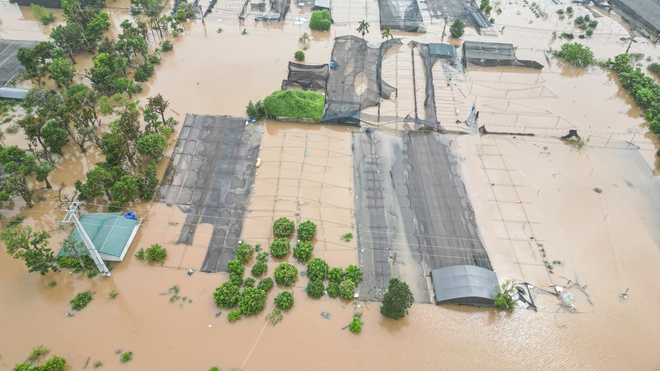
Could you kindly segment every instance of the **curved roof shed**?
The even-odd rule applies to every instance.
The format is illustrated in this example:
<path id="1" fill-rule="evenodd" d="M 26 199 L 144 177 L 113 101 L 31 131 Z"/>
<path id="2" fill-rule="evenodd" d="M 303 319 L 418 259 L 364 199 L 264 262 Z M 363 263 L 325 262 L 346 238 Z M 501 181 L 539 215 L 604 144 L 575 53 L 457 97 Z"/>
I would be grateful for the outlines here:
<path id="1" fill-rule="evenodd" d="M 493 306 L 493 298 L 495 294 L 495 286 L 499 284 L 496 274 L 492 271 L 480 267 L 468 265 L 458 265 L 436 269 L 431 271 L 431 275 L 437 304 L 452 304 L 482 306 Z"/>

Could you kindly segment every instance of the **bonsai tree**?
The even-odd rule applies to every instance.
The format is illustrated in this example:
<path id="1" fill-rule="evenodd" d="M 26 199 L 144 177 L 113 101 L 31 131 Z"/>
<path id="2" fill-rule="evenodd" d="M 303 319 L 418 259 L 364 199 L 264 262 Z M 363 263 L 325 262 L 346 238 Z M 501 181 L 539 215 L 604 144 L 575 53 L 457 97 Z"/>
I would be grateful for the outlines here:
<path id="1" fill-rule="evenodd" d="M 286 238 L 276 238 L 270 246 L 270 254 L 276 258 L 282 259 L 289 253 L 290 249 L 290 241 Z"/>
<path id="2" fill-rule="evenodd" d="M 283 217 L 276 220 L 273 225 L 273 233 L 276 238 L 287 238 L 291 236 L 294 232 L 295 226 L 294 222 L 284 217 Z"/>
<path id="3" fill-rule="evenodd" d="M 309 241 L 313 239 L 316 235 L 316 233 L 317 225 L 311 221 L 308 220 L 300 224 L 298 228 L 298 238 L 302 241 Z"/>
<path id="4" fill-rule="evenodd" d="M 460 19 L 456 19 L 452 24 L 450 27 L 450 33 L 451 37 L 456 38 L 460 38 L 464 35 L 464 31 L 465 25 Z"/>
<path id="5" fill-rule="evenodd" d="M 393 277 L 389 282 L 388 289 L 384 296 L 381 308 L 381 313 L 385 316 L 396 320 L 402 318 L 408 314 L 408 310 L 412 305 L 414 301 L 414 297 L 407 284 Z"/>
<path id="6" fill-rule="evenodd" d="M 323 280 L 327 277 L 329 269 L 328 264 L 323 260 L 319 258 L 313 258 L 307 265 L 307 275 L 310 280 Z"/>
<path id="7" fill-rule="evenodd" d="M 275 305 L 279 308 L 285 311 L 287 311 L 291 309 L 294 303 L 294 299 L 292 294 L 288 291 L 284 291 L 279 294 L 278 294 L 274 300 Z"/>
<path id="8" fill-rule="evenodd" d="M 292 264 L 286 263 L 281 263 L 275 270 L 274 274 L 276 283 L 283 286 L 292 286 L 295 282 L 298 272 L 298 271 Z"/>

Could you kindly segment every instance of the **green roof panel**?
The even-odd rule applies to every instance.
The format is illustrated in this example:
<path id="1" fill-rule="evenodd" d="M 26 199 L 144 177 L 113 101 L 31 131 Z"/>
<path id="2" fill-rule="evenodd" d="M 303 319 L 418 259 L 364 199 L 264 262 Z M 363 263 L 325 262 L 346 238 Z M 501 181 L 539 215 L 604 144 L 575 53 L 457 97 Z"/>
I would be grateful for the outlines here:
<path id="1" fill-rule="evenodd" d="M 94 244 L 97 250 L 101 253 L 117 257 L 120 257 L 137 223 L 137 220 L 125 218 L 121 213 L 100 213 L 96 214 L 85 214 L 79 219 L 85 231 Z M 74 239 L 81 244 L 83 243 L 82 237 L 75 228 L 69 237 Z M 79 253 L 82 254 L 88 254 L 87 248 L 83 244 Z M 72 254 L 61 250 L 57 256 L 67 256 Z"/>

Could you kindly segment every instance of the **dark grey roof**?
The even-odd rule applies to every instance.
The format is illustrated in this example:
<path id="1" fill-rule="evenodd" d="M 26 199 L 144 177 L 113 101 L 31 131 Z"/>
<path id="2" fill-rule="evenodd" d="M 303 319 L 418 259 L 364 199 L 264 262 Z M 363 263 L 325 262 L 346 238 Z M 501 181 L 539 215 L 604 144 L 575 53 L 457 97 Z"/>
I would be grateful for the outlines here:
<path id="1" fill-rule="evenodd" d="M 496 274 L 492 271 L 480 267 L 468 265 L 458 265 L 432 270 L 431 274 L 437 304 L 456 304 L 486 306 L 492 306 L 495 293 L 495 287 L 498 283 Z"/>
<path id="2" fill-rule="evenodd" d="M 22 67 L 17 58 L 18 47 L 33 47 L 39 42 L 33 41 L 24 41 L 4 40 L 0 40 L 0 87 L 4 86 L 21 71 Z"/>
<path id="3" fill-rule="evenodd" d="M 453 45 L 441 43 L 429 43 L 429 51 L 431 55 L 445 58 L 452 59 L 456 57 L 456 51 Z"/>

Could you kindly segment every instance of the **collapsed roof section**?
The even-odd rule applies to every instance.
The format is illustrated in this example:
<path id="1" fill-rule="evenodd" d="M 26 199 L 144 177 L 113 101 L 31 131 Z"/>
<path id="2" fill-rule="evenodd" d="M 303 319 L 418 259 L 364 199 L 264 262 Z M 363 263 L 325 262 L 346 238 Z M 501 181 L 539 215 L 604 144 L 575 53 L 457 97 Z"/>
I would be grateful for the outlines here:
<path id="1" fill-rule="evenodd" d="M 463 43 L 463 63 L 465 68 L 469 64 L 473 65 L 490 67 L 495 66 L 506 66 L 523 67 L 537 69 L 541 69 L 545 66 L 535 61 L 527 60 L 519 60 L 516 58 L 515 51 L 513 44 L 505 43 L 498 43 L 476 42 L 467 41 Z"/>
<path id="2" fill-rule="evenodd" d="M 285 90 L 292 85 L 296 85 L 305 90 L 322 90 L 326 89 L 330 69 L 328 64 L 318 65 L 306 65 L 293 62 L 289 62 L 288 67 L 289 72 L 286 80 L 283 80 L 281 89 Z"/>
<path id="3" fill-rule="evenodd" d="M 383 29 L 388 28 L 402 30 L 408 32 L 425 32 L 421 10 L 418 4 L 417 0 L 379 0 L 380 28 Z"/>
<path id="4" fill-rule="evenodd" d="M 498 284 L 498 280 L 496 274 L 490 270 L 476 266 L 468 265 L 457 265 L 436 269 L 431 271 L 431 275 L 437 304 L 450 304 L 484 306 L 493 306 L 495 293 L 495 288 Z"/>

